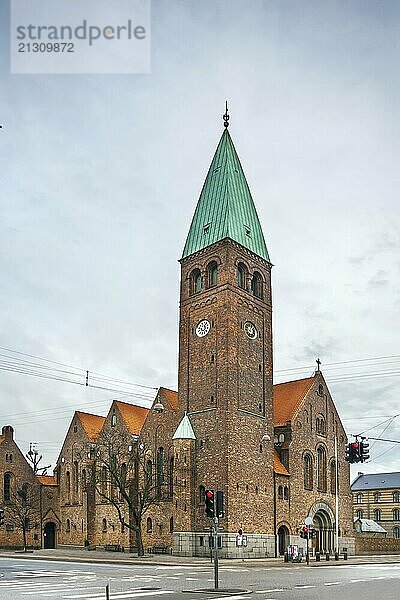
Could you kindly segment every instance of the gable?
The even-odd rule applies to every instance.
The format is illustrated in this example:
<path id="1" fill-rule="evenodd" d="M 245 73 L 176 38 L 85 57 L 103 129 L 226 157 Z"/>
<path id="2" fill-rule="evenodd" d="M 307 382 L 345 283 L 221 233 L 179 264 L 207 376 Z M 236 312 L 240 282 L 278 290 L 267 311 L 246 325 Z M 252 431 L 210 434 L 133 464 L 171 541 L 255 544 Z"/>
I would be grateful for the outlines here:
<path id="1" fill-rule="evenodd" d="M 296 380 L 274 385 L 273 390 L 274 422 L 275 427 L 286 425 L 293 418 L 305 397 L 316 381 L 316 376 L 315 376 L 303 379 Z"/>

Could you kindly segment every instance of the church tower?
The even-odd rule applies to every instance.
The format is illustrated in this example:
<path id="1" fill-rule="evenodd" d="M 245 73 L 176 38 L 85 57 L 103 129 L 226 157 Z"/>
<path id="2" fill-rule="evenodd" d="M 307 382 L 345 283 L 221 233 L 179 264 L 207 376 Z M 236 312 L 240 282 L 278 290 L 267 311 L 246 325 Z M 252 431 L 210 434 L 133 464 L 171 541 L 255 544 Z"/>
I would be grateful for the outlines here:
<path id="1" fill-rule="evenodd" d="M 181 260 L 179 351 L 179 407 L 190 419 L 196 438 L 195 465 L 195 501 L 192 507 L 194 528 L 192 540 L 194 554 L 202 554 L 204 528 L 211 524 L 204 514 L 204 489 L 224 490 L 225 499 L 225 516 L 220 523 L 224 527 L 222 556 L 235 556 L 235 534 L 241 527 L 248 536 L 248 548 L 254 556 L 273 555 L 273 457 L 271 264 L 260 223 L 244 173 L 228 129 L 228 113 L 224 115 L 225 127 L 211 163 L 192 221 Z"/>

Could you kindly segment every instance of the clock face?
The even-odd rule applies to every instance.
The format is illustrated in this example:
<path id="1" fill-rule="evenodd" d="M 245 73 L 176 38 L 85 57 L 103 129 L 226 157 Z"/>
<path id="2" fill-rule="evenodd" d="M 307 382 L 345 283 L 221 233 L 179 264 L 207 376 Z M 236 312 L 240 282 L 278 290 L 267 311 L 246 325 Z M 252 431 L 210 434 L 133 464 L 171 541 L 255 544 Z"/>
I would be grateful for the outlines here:
<path id="1" fill-rule="evenodd" d="M 251 339 L 256 339 L 258 334 L 257 330 L 255 326 L 252 322 L 248 321 L 244 323 L 244 330 L 247 336 Z"/>
<path id="2" fill-rule="evenodd" d="M 208 320 L 203 320 L 198 323 L 198 324 L 196 328 L 196 335 L 199 337 L 203 337 L 207 335 L 209 333 L 210 329 L 210 324 Z"/>

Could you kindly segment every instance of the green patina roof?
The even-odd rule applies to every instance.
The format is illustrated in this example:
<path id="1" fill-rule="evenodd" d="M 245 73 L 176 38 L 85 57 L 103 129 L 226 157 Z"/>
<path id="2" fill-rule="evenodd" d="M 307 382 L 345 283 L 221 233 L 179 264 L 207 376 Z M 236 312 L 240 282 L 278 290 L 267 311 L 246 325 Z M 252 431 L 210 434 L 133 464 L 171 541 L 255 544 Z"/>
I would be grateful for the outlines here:
<path id="1" fill-rule="evenodd" d="M 192 221 L 183 252 L 182 259 L 225 238 L 230 238 L 269 262 L 268 252 L 256 210 L 239 158 L 227 129 L 225 129 L 221 137 L 205 181 Z"/>
<path id="2" fill-rule="evenodd" d="M 196 439 L 190 420 L 186 412 L 174 434 L 172 439 Z"/>

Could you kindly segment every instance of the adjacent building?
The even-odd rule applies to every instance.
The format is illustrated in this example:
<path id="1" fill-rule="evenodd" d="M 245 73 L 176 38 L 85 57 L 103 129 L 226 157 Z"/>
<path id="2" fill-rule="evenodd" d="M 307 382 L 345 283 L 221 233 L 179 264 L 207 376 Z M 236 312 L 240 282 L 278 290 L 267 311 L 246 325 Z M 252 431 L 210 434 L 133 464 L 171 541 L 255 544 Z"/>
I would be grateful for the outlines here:
<path id="1" fill-rule="evenodd" d="M 353 498 L 353 515 L 356 520 L 369 519 L 374 521 L 384 529 L 387 533 L 387 537 L 391 538 L 400 539 L 400 472 L 368 474 L 359 473 L 357 477 L 351 485 L 351 489 Z"/>

